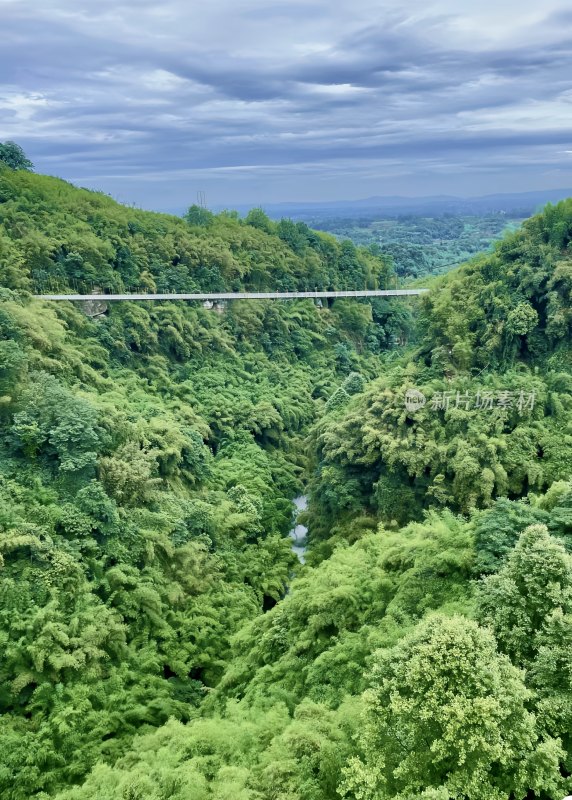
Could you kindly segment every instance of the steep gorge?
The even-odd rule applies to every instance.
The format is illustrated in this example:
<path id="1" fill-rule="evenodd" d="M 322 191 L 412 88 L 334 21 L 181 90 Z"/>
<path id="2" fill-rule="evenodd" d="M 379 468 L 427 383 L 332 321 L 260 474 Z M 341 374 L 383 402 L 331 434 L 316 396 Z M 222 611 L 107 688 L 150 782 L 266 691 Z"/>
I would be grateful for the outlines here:
<path id="1" fill-rule="evenodd" d="M 254 214 L 246 221 L 192 211 L 185 220 L 137 211 L 60 181 L 7 169 L 0 171 L 0 542 L 1 796 L 10 800 L 39 799 L 318 800 L 343 797 L 448 800 L 463 791 L 472 800 L 532 796 L 560 799 L 570 767 L 568 667 L 561 652 L 570 634 L 572 517 L 571 202 L 549 209 L 503 242 L 495 252 L 439 280 L 423 303 L 338 301 L 322 310 L 309 301 L 274 303 L 241 300 L 220 316 L 195 303 L 119 304 L 92 320 L 75 305 L 31 302 L 29 290 L 50 280 L 65 288 L 251 289 L 384 285 L 392 270 L 385 260 L 302 226 Z M 535 404 L 525 414 L 496 402 L 490 413 L 460 404 L 407 412 L 403 395 L 413 387 L 434 395 L 535 391 Z M 307 566 L 300 565 L 291 548 L 292 500 L 309 486 Z M 416 691 L 414 664 L 445 692 L 430 708 L 427 690 Z M 467 655 L 466 670 L 455 684 L 443 654 L 454 648 Z M 523 576 L 533 572 L 554 587 L 548 601 L 535 585 L 521 591 Z M 471 739 L 471 726 L 491 728 L 494 742 Z M 508 623 L 494 611 L 501 606 L 513 614 Z M 409 748 L 400 749 L 398 731 L 405 730 Z M 408 701 L 386 712 L 397 694 Z M 495 704 L 481 704 L 483 685 Z"/>

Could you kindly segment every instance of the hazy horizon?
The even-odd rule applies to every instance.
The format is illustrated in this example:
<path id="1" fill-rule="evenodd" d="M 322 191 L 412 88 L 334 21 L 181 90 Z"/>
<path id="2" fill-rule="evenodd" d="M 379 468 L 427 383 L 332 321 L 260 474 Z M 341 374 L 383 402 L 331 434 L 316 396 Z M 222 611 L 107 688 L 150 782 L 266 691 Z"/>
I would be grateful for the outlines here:
<path id="1" fill-rule="evenodd" d="M 192 195 L 175 205 L 167 203 L 160 207 L 154 204 L 152 198 L 142 202 L 131 201 L 114 192 L 95 185 L 86 185 L 60 175 L 46 173 L 49 177 L 60 178 L 68 181 L 79 188 L 102 192 L 118 202 L 143 210 L 178 215 L 183 215 L 192 204 L 203 205 L 216 213 L 227 210 L 243 213 L 252 208 L 261 208 L 273 216 L 273 212 L 292 207 L 292 211 L 315 207 L 317 211 L 331 207 L 333 216 L 334 209 L 338 207 L 344 211 L 354 208 L 357 216 L 358 209 L 363 208 L 366 212 L 379 205 L 380 213 L 391 208 L 390 201 L 403 201 L 403 213 L 407 213 L 408 206 L 427 202 L 428 206 L 439 200 L 459 201 L 459 203 L 484 200 L 488 198 L 513 198 L 508 206 L 509 210 L 518 208 L 518 198 L 522 195 L 524 207 L 536 201 L 527 199 L 527 195 L 546 195 L 546 199 L 537 200 L 537 210 L 547 202 L 556 202 L 556 194 L 561 200 L 572 196 L 572 186 L 566 187 L 532 189 L 519 192 L 506 191 L 465 194 L 380 194 L 354 198 L 342 197 L 333 199 L 313 200 L 303 198 L 265 202 L 246 202 L 239 200 L 234 203 L 207 203 L 206 193 L 198 190 L 196 196 Z M 443 212 L 436 206 L 434 212 L 437 216 Z M 394 212 L 399 213 L 399 205 Z M 529 213 L 535 212 L 532 206 Z M 366 205 L 371 201 L 371 206 Z"/>

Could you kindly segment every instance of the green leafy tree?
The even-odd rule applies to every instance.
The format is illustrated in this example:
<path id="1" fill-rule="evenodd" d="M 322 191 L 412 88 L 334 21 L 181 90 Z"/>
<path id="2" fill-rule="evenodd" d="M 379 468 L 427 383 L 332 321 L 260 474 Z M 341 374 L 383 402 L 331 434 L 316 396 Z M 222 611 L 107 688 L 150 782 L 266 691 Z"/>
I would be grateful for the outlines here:
<path id="1" fill-rule="evenodd" d="M 214 222 L 214 214 L 207 209 L 197 205 L 191 205 L 189 208 L 184 217 L 189 224 L 204 227 L 208 227 Z"/>
<path id="2" fill-rule="evenodd" d="M 6 141 L 4 142 L 0 142 L 0 163 L 3 163 L 15 170 L 22 170 L 33 171 L 33 164 L 26 156 L 22 148 L 14 142 L 10 141 Z"/>
<path id="3" fill-rule="evenodd" d="M 529 791 L 543 792 L 555 800 L 563 793 L 558 764 L 562 752 L 557 740 L 539 740 L 535 718 L 526 708 L 530 695 L 523 682 L 522 675 L 503 655 L 497 653 L 493 636 L 464 617 L 434 617 L 423 623 L 395 647 L 376 655 L 371 675 L 371 687 L 364 695 L 365 708 L 363 724 L 359 739 L 364 756 L 350 760 L 341 789 L 343 796 L 363 800 L 403 800 L 414 797 L 443 798 L 463 797 L 469 800 L 506 800 L 525 797 Z"/>
<path id="4" fill-rule="evenodd" d="M 570 771 L 572 742 L 570 733 L 572 724 L 572 663 L 570 657 L 572 638 L 572 560 L 561 542 L 549 535 L 546 526 L 536 524 L 525 529 L 501 571 L 483 581 L 478 596 L 478 613 L 481 620 L 493 630 L 501 648 L 517 664 L 526 667 L 527 683 L 534 692 L 534 706 L 539 723 L 546 734 L 562 738 L 566 748 L 565 769 Z M 546 504 L 549 508 L 562 494 L 566 487 L 562 486 L 546 497 Z"/>
<path id="5" fill-rule="evenodd" d="M 545 525 L 531 525 L 521 534 L 517 544 L 507 558 L 505 566 L 497 573 L 484 579 L 479 592 L 479 619 L 492 629 L 502 651 L 508 654 L 513 662 L 522 666 L 529 665 L 539 651 L 538 637 L 542 635 L 546 622 L 557 609 L 572 610 L 572 558 L 566 551 L 562 543 L 551 537 Z"/>
<path id="6" fill-rule="evenodd" d="M 75 473 L 94 468 L 97 451 L 101 446 L 101 436 L 103 432 L 98 425 L 97 411 L 87 400 L 76 397 L 50 375 L 35 373 L 33 385 L 22 399 L 23 409 L 15 414 L 10 437 L 16 448 L 31 457 L 41 457 L 50 467 L 59 469 L 63 473 Z"/>
<path id="7" fill-rule="evenodd" d="M 274 229 L 274 225 L 266 213 L 264 212 L 262 208 L 254 208 L 249 211 L 245 218 L 245 224 L 263 231 L 268 234 L 272 233 Z"/>

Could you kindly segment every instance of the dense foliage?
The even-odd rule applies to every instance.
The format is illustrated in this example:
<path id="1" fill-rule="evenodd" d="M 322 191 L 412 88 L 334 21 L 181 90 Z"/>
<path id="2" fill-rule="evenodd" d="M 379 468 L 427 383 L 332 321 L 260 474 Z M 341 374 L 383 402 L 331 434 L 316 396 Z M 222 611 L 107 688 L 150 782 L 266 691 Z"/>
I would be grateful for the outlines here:
<path id="1" fill-rule="evenodd" d="M 302 444 L 306 429 L 341 383 L 360 388 L 359 368 L 370 378 L 380 366 L 373 359 L 390 334 L 373 319 L 371 307 L 347 301 L 332 309 L 319 309 L 310 301 L 281 304 L 249 302 L 233 305 L 222 316 L 197 304 L 54 305 L 31 302 L 26 293 L 45 274 L 66 287 L 86 287 L 89 280 L 119 288 L 155 281 L 163 288 L 187 288 L 187 281 L 212 286 L 237 274 L 249 287 L 266 284 L 282 267 L 286 275 L 335 274 L 340 254 L 347 254 L 343 269 L 358 265 L 381 277 L 386 266 L 367 254 L 342 248 L 324 236 L 324 253 L 305 245 L 300 256 L 276 236 L 228 216 L 214 221 L 208 232 L 181 220 L 126 209 L 103 196 L 75 189 L 61 181 L 4 169 L 0 207 L 3 291 L 0 301 L 1 549 L 3 565 L 0 581 L 2 710 L 0 795 L 26 799 L 78 780 L 100 757 L 112 761 L 124 752 L 134 734 L 176 718 L 185 722 L 195 715 L 208 687 L 216 685 L 228 664 L 230 640 L 245 622 L 282 598 L 296 561 L 285 536 L 292 520 L 292 499 L 301 489 L 306 460 Z"/>
<path id="2" fill-rule="evenodd" d="M 519 226 L 524 218 L 499 212 L 480 215 L 457 215 L 449 213 L 433 217 L 425 217 L 413 215 L 403 215 L 396 218 L 365 217 L 360 219 L 347 219 L 341 218 L 325 219 L 313 218 L 310 224 L 314 227 L 331 233 L 342 239 L 350 239 L 354 244 L 366 247 L 372 251 L 391 257 L 397 275 L 406 278 L 418 278 L 443 272 L 484 251 L 490 250 L 492 245 L 510 230 Z"/>
<path id="3" fill-rule="evenodd" d="M 7 141 L 3 142 L 0 142 L 0 163 L 6 165 L 12 169 L 17 170 L 22 169 L 30 171 L 33 169 L 33 165 L 19 145 L 12 141 Z"/>
<path id="4" fill-rule="evenodd" d="M 0 167 L 0 714 L 0 796 L 9 800 L 342 800 L 559 800 L 572 789 L 568 776 L 572 771 L 572 466 L 569 243 L 572 237 L 572 201 L 549 209 L 503 241 L 494 252 L 441 279 L 419 306 L 341 301 L 320 309 L 310 301 L 279 303 L 240 301 L 219 314 L 198 304 L 164 303 L 73 305 L 32 301 L 28 292 L 38 286 L 173 289 L 383 285 L 392 276 L 382 258 L 285 220 L 277 224 L 255 209 L 244 220 L 192 206 L 184 220 L 138 211 L 56 180 Z M 299 565 L 291 550 L 292 499 L 309 486 L 307 566 Z M 425 393 L 426 404 L 408 408 L 404 396 L 411 388 Z"/>
<path id="5" fill-rule="evenodd" d="M 0 199 L 2 230 L 0 241 L 0 264 L 8 286 L 42 291 L 50 289 L 90 291 L 96 286 L 106 291 L 140 290 L 175 291 L 228 290 L 274 288 L 278 290 L 311 289 L 355 289 L 383 287 L 389 275 L 389 266 L 365 249 L 358 249 L 349 241 L 338 243 L 334 237 L 312 231 L 306 225 L 285 220 L 274 224 L 261 211 L 251 213 L 243 222 L 236 214 L 225 213 L 215 216 L 197 206 L 190 208 L 185 220 L 117 205 L 105 195 L 75 188 L 61 180 L 36 176 L 24 170 L 13 171 L 3 168 L 0 158 Z"/>
<path id="6" fill-rule="evenodd" d="M 412 360 L 388 371 L 343 411 L 325 417 L 315 429 L 318 466 L 313 496 L 318 510 L 314 513 L 316 538 L 325 538 L 344 530 L 345 520 L 363 514 L 399 524 L 420 517 L 425 509 L 448 507 L 467 514 L 474 507 L 487 507 L 496 496 L 517 497 L 547 489 L 552 483 L 572 475 L 572 318 L 571 313 L 572 277 L 569 245 L 572 238 L 572 201 L 565 202 L 526 222 L 522 229 L 501 242 L 493 255 L 481 258 L 439 280 L 432 292 L 423 299 L 418 317 L 418 344 Z M 424 394 L 427 403 L 416 411 L 407 411 L 405 393 L 414 388 Z"/>

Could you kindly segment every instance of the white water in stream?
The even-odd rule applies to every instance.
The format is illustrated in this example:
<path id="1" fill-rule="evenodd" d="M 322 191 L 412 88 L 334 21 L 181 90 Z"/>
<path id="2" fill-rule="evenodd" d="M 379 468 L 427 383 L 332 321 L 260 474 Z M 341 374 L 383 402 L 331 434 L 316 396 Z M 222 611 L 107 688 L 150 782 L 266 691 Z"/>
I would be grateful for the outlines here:
<path id="1" fill-rule="evenodd" d="M 306 548 L 305 541 L 308 529 L 305 525 L 295 524 L 289 535 L 292 540 L 292 550 L 297 556 L 301 563 L 305 563 L 305 554 Z M 306 510 L 307 506 L 307 496 L 299 496 L 294 499 L 297 515 L 301 512 Z"/>

